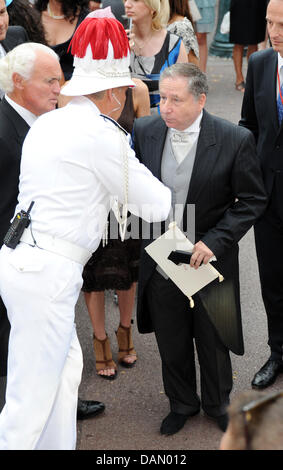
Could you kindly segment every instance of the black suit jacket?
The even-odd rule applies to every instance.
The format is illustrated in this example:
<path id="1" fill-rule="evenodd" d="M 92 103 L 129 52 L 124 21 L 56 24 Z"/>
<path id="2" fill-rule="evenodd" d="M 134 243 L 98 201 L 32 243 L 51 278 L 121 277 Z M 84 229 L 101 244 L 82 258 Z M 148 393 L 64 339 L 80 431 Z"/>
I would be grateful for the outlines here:
<path id="1" fill-rule="evenodd" d="M 0 248 L 2 244 L 4 235 L 7 231 L 14 213 L 17 202 L 21 155 L 23 142 L 29 129 L 28 125 L 8 103 L 4 98 L 0 103 Z M 8 342 L 10 327 L 5 307 L 0 297 L 0 376 L 6 376 L 7 362 Z"/>
<path id="2" fill-rule="evenodd" d="M 188 192 L 186 203 L 195 205 L 195 241 L 202 240 L 213 252 L 217 258 L 215 266 L 223 275 L 226 280 L 222 283 L 216 281 L 200 291 L 199 296 L 225 345 L 237 354 L 243 354 L 243 344 L 239 292 L 238 251 L 238 242 L 264 210 L 266 203 L 266 197 L 259 163 L 256 154 L 254 138 L 250 132 L 229 122 L 211 115 L 204 110 L 194 165 Z M 161 179 L 161 158 L 168 128 L 159 115 L 137 119 L 134 126 L 134 140 L 137 157 L 150 169 L 155 176 Z M 152 331 L 149 310 L 144 293 L 145 288 L 156 267 L 155 263 L 142 248 L 138 289 L 137 317 L 139 332 L 146 333 Z M 186 211 L 184 211 L 184 222 L 183 229 L 186 230 Z M 143 239 L 143 248 L 152 241 Z M 229 308 L 226 306 L 229 299 Z"/>
<path id="3" fill-rule="evenodd" d="M 12 218 L 17 202 L 21 152 L 23 142 L 29 127 L 26 123 L 7 102 L 4 98 L 0 103 L 0 247 L 2 246 L 3 238 L 9 226 L 10 219 Z M 0 299 L 0 376 L 5 376 L 7 373 L 7 362 L 8 342 L 10 327 L 6 310 L 1 298 Z M 18 45 L 29 41 L 26 30 L 20 26 L 10 26 L 7 31 L 6 38 L 1 43 L 7 53 Z"/>
<path id="4" fill-rule="evenodd" d="M 13 216 L 17 202 L 21 155 L 23 142 L 29 129 L 29 127 L 25 120 L 14 110 L 4 98 L 0 104 L 0 246 L 2 245 L 4 236 L 9 226 L 10 221 Z"/>
<path id="5" fill-rule="evenodd" d="M 18 45 L 22 43 L 28 42 L 29 40 L 26 30 L 23 27 L 19 26 L 9 26 L 7 31 L 6 38 L 1 43 L 6 52 L 8 52 Z"/>
<path id="6" fill-rule="evenodd" d="M 245 94 L 243 100 L 240 125 L 245 127 L 252 131 L 257 143 L 257 149 L 263 171 L 264 180 L 268 194 L 271 194 L 275 173 L 283 170 L 283 161 L 282 157 L 283 145 L 283 127 L 279 126 L 276 103 L 277 99 L 277 77 L 278 55 L 272 48 L 252 54 L 249 61 L 246 82 Z M 283 178 L 279 189 L 281 196 L 281 200 L 283 197 Z"/>

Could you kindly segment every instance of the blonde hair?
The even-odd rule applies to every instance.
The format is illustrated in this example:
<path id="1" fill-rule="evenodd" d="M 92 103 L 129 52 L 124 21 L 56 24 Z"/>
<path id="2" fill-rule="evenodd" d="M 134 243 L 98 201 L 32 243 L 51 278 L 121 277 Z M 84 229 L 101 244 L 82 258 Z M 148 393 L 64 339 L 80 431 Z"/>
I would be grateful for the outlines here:
<path id="1" fill-rule="evenodd" d="M 170 9 L 169 0 L 143 0 L 144 2 L 150 9 L 154 10 L 153 16 L 152 19 L 152 29 L 157 30 L 159 30 L 163 28 L 166 28 L 169 20 L 170 13 Z"/>

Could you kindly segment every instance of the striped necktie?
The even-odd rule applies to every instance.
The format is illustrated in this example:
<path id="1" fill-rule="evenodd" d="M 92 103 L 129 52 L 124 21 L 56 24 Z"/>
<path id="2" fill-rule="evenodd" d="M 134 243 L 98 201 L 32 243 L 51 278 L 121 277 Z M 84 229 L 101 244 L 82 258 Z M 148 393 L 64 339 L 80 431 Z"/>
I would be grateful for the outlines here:
<path id="1" fill-rule="evenodd" d="M 279 125 L 281 126 L 282 121 L 283 117 L 283 105 L 282 101 L 283 97 L 283 84 L 282 84 L 278 94 L 277 103 L 277 107 L 278 117 Z M 280 79 L 279 81 L 279 87 L 280 85 Z M 281 69 L 279 70 L 282 70 L 282 66 Z"/>

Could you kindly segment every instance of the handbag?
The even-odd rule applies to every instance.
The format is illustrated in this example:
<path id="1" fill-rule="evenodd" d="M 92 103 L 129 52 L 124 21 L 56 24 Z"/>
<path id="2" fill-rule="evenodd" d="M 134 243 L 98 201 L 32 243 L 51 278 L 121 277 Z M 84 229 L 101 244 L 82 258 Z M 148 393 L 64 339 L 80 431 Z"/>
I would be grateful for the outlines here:
<path id="1" fill-rule="evenodd" d="M 220 30 L 221 34 L 228 34 L 230 31 L 230 11 L 228 11 L 223 17 L 223 19 L 221 23 Z"/>

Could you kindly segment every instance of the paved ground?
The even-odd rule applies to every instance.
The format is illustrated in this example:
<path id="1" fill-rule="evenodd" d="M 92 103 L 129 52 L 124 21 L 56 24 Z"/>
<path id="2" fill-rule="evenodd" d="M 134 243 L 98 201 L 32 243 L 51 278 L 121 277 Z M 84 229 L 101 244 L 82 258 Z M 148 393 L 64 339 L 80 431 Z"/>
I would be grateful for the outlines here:
<path id="1" fill-rule="evenodd" d="M 92 331 L 83 299 L 80 297 L 77 308 L 77 325 L 84 356 L 84 370 L 80 393 L 81 398 L 100 400 L 106 403 L 106 412 L 97 418 L 78 423 L 78 450 L 122 450 L 211 450 L 218 449 L 220 439 L 222 434 L 215 424 L 202 414 L 190 419 L 179 433 L 170 437 L 162 437 L 159 432 L 160 421 L 169 413 L 167 399 L 163 391 L 159 356 L 157 350 L 154 335 L 139 335 L 134 324 L 134 341 L 139 357 L 136 367 L 130 371 L 120 368 L 118 378 L 112 382 L 106 381 L 96 376 L 92 344 Z M 245 355 L 241 357 L 232 354 L 234 377 L 234 385 L 233 394 L 250 388 L 250 381 L 254 374 L 267 358 L 268 350 L 266 342 L 266 320 L 260 292 L 253 237 L 251 230 L 241 242 L 240 257 L 243 325 L 245 341 Z M 210 91 L 206 107 L 208 111 L 237 123 L 240 115 L 242 94 L 234 90 L 234 73 L 232 60 L 209 57 L 208 74 Z M 117 345 L 114 331 L 119 322 L 118 309 L 112 299 L 112 293 L 107 293 L 107 330 L 113 345 L 114 358 L 117 358 Z M 272 388 L 277 389 L 283 386 L 283 375 Z"/>

